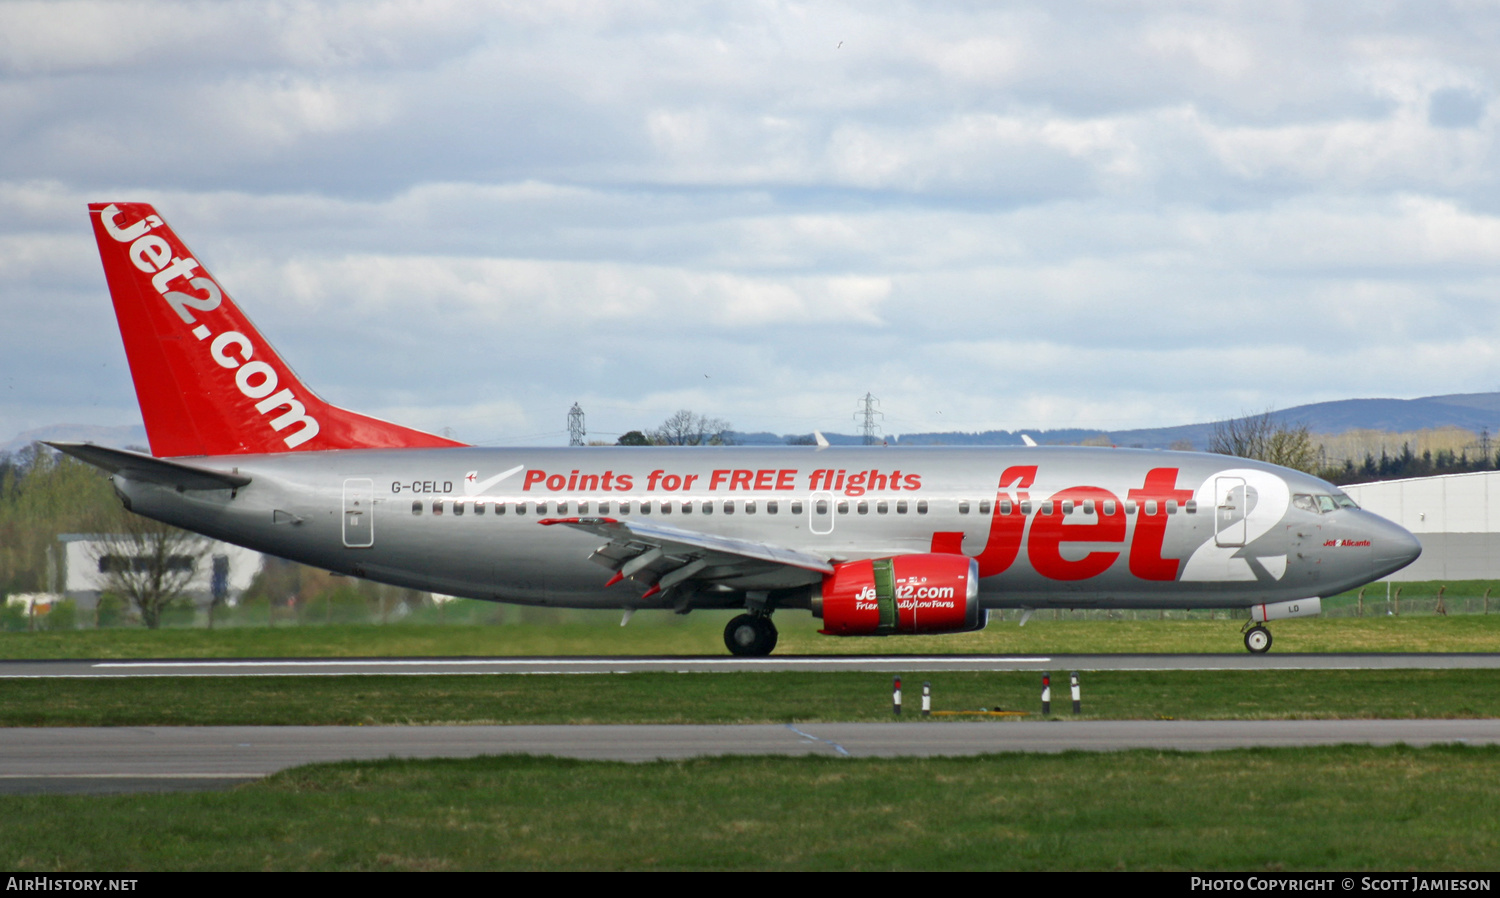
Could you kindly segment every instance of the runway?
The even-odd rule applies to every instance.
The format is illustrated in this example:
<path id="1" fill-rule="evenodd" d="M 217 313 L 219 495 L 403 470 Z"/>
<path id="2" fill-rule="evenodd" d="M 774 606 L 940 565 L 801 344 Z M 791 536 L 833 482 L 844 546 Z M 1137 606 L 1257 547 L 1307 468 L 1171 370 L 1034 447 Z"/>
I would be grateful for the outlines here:
<path id="1" fill-rule="evenodd" d="M 1112 751 L 1137 748 L 1200 751 L 1247 747 L 1281 747 L 1344 744 L 1500 744 L 1500 720 L 1085 721 L 911 722 L 771 725 L 649 725 L 563 726 L 12 728 L 0 730 L 0 793 L 148 791 L 215 788 L 253 780 L 286 768 L 314 762 L 389 758 L 462 758 L 490 754 L 526 753 L 633 762 L 718 755 L 819 755 L 836 757 L 967 756 L 999 752 Z"/>
<path id="2" fill-rule="evenodd" d="M 1140 748 L 1194 751 L 1263 746 L 1409 743 L 1500 744 L 1500 720 L 1092 721 L 908 721 L 878 724 L 553 726 L 0 728 L 0 793 L 114 792 L 222 788 L 305 763 L 394 757 L 429 758 L 508 753 L 550 754 L 585 759 L 643 761 L 723 754 L 822 755 L 849 757 L 972 755 L 995 752 L 1107 751 Z M 1500 668 L 1500 654 L 1278 654 L 971 656 L 666 657 L 430 658 L 0 661 L 0 678 L 52 678 L 565 674 L 610 674 L 635 672 L 844 671 L 909 674 L 944 671 L 1312 670 Z"/>
<path id="3" fill-rule="evenodd" d="M 68 678 L 170 676 L 299 676 L 509 674 L 611 674 L 652 671 L 699 672 L 845 671 L 891 673 L 958 671 L 1076 670 L 1080 671 L 1470 669 L 1500 669 L 1500 653 L 1384 653 L 1266 654 L 1118 654 L 1029 656 L 965 655 L 774 656 L 762 658 L 707 657 L 327 658 L 277 659 L 0 661 L 0 678 Z"/>

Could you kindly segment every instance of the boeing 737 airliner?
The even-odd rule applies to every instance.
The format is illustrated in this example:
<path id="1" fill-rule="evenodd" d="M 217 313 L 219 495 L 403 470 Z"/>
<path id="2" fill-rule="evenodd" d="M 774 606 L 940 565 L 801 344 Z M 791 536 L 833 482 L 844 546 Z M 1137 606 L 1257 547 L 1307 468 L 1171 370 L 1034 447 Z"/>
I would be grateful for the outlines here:
<path id="1" fill-rule="evenodd" d="M 1298 471 L 1223 455 L 1097 448 L 477 448 L 328 405 L 303 384 L 150 205 L 112 202 L 89 207 L 152 454 L 57 442 L 56 448 L 109 471 L 118 496 L 130 510 L 209 536 L 326 569 L 386 583 L 483 600 L 580 608 L 745 609 L 725 629 L 726 646 L 737 655 L 766 655 L 778 640 L 772 614 L 782 608 L 809 609 L 830 636 L 960 632 L 985 627 L 987 610 L 1001 608 L 1246 609 L 1245 644 L 1254 653 L 1270 648 L 1267 620 L 1320 613 L 1320 599 L 1395 572 L 1421 553 L 1417 539 L 1399 526 L 1360 509 L 1333 485 Z"/>

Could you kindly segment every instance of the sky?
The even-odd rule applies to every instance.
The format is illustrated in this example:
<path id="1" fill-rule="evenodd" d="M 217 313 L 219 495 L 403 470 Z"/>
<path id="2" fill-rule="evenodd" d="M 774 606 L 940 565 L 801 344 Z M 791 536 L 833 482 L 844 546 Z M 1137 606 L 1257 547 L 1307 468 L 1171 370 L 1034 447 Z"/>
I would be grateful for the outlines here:
<path id="1" fill-rule="evenodd" d="M 313 389 L 336 404 L 483 445 L 566 445 L 567 410 L 579 403 L 592 440 L 655 426 L 683 407 L 746 431 L 854 433 L 860 397 L 875 395 L 883 433 L 1077 427 L 1118 430 L 1206 421 L 1316 401 L 1500 390 L 1500 6 L 1474 2 L 735 2 L 48 2 L 0 4 L 0 438 L 54 424 L 132 425 L 140 419 L 85 209 L 87 202 L 150 201 Z"/>

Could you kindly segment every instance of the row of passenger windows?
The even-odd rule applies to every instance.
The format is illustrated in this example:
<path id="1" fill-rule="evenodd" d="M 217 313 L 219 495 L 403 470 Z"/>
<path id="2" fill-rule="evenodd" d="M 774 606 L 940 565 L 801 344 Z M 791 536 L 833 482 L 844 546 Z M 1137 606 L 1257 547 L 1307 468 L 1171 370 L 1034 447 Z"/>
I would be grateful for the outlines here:
<path id="1" fill-rule="evenodd" d="M 716 503 L 712 500 L 640 500 L 562 501 L 555 502 L 493 502 L 493 512 L 497 515 L 527 515 L 533 505 L 537 515 L 548 515 L 555 504 L 555 514 L 609 515 L 616 506 L 620 515 L 630 515 L 636 507 L 639 514 L 699 513 L 709 515 L 715 513 Z M 1121 503 L 1115 500 L 1047 501 L 1037 504 L 1042 515 L 1083 513 L 1107 516 L 1136 513 L 1139 505 L 1132 500 Z M 836 501 L 836 510 L 839 515 L 856 514 L 928 514 L 928 500 Z M 1189 515 L 1197 512 L 1196 501 L 1189 500 L 1180 506 L 1174 499 L 1160 505 L 1156 500 L 1147 500 L 1142 504 L 1145 515 L 1176 514 L 1180 509 Z M 439 499 L 430 500 L 431 514 L 442 515 L 449 508 L 454 515 L 464 515 L 469 509 L 470 501 Z M 757 500 L 722 500 L 722 514 L 732 515 L 742 508 L 743 514 L 756 514 L 762 503 Z M 778 515 L 785 503 L 792 515 L 801 515 L 804 509 L 803 500 L 764 500 L 764 514 Z M 978 501 L 960 500 L 957 513 L 967 515 L 977 507 L 977 514 L 990 515 L 993 505 L 990 500 Z M 999 514 L 1013 514 L 1018 504 L 1021 515 L 1032 515 L 1034 505 L 1029 499 L 1015 504 L 1010 500 L 1000 500 Z M 491 504 L 485 500 L 473 500 L 472 514 L 484 516 Z M 819 499 L 812 502 L 815 515 L 829 514 L 829 500 Z M 412 515 L 421 515 L 429 504 L 423 500 L 413 500 Z"/>
<path id="2" fill-rule="evenodd" d="M 715 513 L 716 503 L 711 500 L 694 501 L 648 500 L 602 500 L 595 503 L 585 499 L 575 503 L 564 500 L 556 502 L 493 502 L 493 512 L 497 515 L 513 514 L 526 515 L 533 506 L 536 514 L 555 514 L 609 515 L 616 506 L 620 515 L 630 515 L 636 508 L 640 514 L 700 513 L 708 516 Z M 764 514 L 777 515 L 786 507 L 791 515 L 802 515 L 805 503 L 801 500 L 782 501 L 778 500 L 723 500 L 722 513 L 728 515 L 741 511 L 745 514 L 757 514 L 763 504 Z M 912 502 L 903 499 L 894 502 L 880 501 L 873 503 L 878 514 L 906 514 L 914 509 L 917 514 L 928 514 L 928 503 L 925 499 Z M 455 515 L 464 515 L 469 509 L 470 501 L 435 499 L 430 502 L 431 514 L 442 515 L 447 508 Z M 474 500 L 472 514 L 485 515 L 491 504 L 484 500 Z M 815 514 L 828 514 L 829 502 L 821 499 L 813 503 Z M 422 515 L 427 505 L 423 499 L 412 502 L 412 515 Z M 856 504 L 858 514 L 870 514 L 871 502 L 861 501 Z M 839 501 L 837 505 L 838 514 L 849 514 L 851 502 Z"/>
<path id="3" fill-rule="evenodd" d="M 1027 499 L 1015 504 L 1008 500 L 1000 500 L 999 511 L 1002 515 L 1013 514 L 1017 504 L 1022 515 L 1030 515 L 1035 507 L 1039 507 L 1041 515 L 1051 515 L 1058 511 L 1065 515 L 1073 514 L 1076 510 L 1087 515 L 1099 514 L 1105 516 L 1113 516 L 1119 513 L 1134 514 L 1139 510 L 1150 516 L 1160 513 L 1175 514 L 1180 510 L 1188 514 L 1197 514 L 1196 500 L 1188 500 L 1180 505 L 1173 499 L 1160 504 L 1157 500 L 1147 500 L 1139 505 L 1135 500 L 1129 500 L 1122 503 L 1115 500 L 1086 500 L 1079 502 L 1063 499 L 1059 504 L 1050 499 L 1036 504 Z M 977 503 L 978 513 L 982 515 L 991 514 L 992 502 L 985 500 Z M 971 502 L 962 499 L 957 506 L 960 514 L 970 514 Z"/>

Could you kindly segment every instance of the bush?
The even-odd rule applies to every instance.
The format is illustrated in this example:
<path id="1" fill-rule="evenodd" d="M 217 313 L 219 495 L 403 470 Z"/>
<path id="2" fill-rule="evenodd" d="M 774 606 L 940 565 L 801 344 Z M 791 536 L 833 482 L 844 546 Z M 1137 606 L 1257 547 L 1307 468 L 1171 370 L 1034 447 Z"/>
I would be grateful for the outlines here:
<path id="1" fill-rule="evenodd" d="M 39 621 L 45 629 L 55 631 L 69 631 L 77 628 L 77 614 L 76 603 L 70 598 L 53 603 L 47 616 Z"/>
<path id="2" fill-rule="evenodd" d="M 177 599 L 167 604 L 162 610 L 160 618 L 160 627 L 186 627 L 194 625 L 197 615 L 197 609 L 194 603 L 189 599 Z"/>
<path id="3" fill-rule="evenodd" d="M 106 593 L 99 596 L 96 612 L 96 625 L 101 628 L 123 626 L 127 621 L 128 606 L 123 600 L 116 596 Z"/>
<path id="4" fill-rule="evenodd" d="M 24 606 L 6 604 L 0 611 L 0 628 L 9 631 L 23 631 L 28 629 L 28 617 Z"/>

